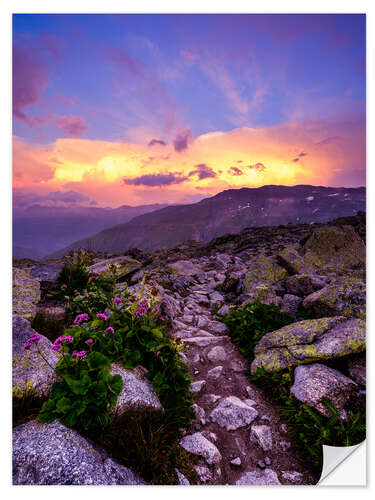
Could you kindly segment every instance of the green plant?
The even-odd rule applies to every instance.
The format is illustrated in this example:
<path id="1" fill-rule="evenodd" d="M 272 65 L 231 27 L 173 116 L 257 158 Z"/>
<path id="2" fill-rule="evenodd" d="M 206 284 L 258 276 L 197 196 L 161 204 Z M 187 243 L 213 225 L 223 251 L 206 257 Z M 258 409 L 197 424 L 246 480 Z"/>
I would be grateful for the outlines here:
<path id="1" fill-rule="evenodd" d="M 233 310 L 223 318 L 223 322 L 227 325 L 230 335 L 233 341 L 239 348 L 239 349 L 249 362 L 253 361 L 254 355 L 254 349 L 256 345 L 265 334 L 278 329 L 293 322 L 293 318 L 289 315 L 283 312 L 274 304 L 269 305 L 258 302 L 248 303 L 239 308 Z"/>
<path id="2" fill-rule="evenodd" d="M 109 372 L 111 364 L 108 358 L 99 352 L 91 352 L 87 357 L 82 355 L 81 350 L 81 356 L 74 357 L 68 354 L 62 357 L 56 367 L 56 372 L 61 380 L 53 385 L 50 397 L 43 405 L 39 415 L 39 421 L 49 423 L 57 418 L 65 425 L 78 428 L 89 429 L 104 427 L 108 424 L 108 412 L 115 404 L 123 385 L 121 377 L 117 375 L 112 376 Z"/>
<path id="3" fill-rule="evenodd" d="M 87 267 L 90 261 L 84 251 L 80 251 L 67 258 L 66 264 L 62 268 L 58 277 L 57 283 L 60 288 L 62 296 L 68 295 L 69 296 L 74 295 L 75 291 L 81 292 L 86 288 L 90 275 L 87 270 Z"/>

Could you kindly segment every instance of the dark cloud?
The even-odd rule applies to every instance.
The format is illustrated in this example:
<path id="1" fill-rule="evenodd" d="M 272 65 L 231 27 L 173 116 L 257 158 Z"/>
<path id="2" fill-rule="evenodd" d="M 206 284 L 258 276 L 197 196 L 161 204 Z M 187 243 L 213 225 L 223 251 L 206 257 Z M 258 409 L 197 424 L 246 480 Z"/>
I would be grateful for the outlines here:
<path id="1" fill-rule="evenodd" d="M 299 158 L 295 158 L 291 161 L 296 162 L 300 161 L 299 160 Z"/>
<path id="2" fill-rule="evenodd" d="M 248 165 L 247 168 L 254 169 L 260 172 L 264 171 L 266 168 L 267 167 L 263 164 L 259 162 L 253 165 Z"/>
<path id="3" fill-rule="evenodd" d="M 338 136 L 331 136 L 333 137 L 328 137 L 325 139 L 314 144 L 317 146 L 320 146 L 329 144 L 335 142 L 341 138 Z"/>
<path id="4" fill-rule="evenodd" d="M 190 177 L 194 175 L 197 175 L 199 180 L 202 180 L 208 178 L 214 178 L 218 175 L 217 174 L 212 168 L 207 165 L 203 163 L 204 164 L 199 164 L 195 165 L 195 170 L 189 172 L 188 176 Z"/>
<path id="5" fill-rule="evenodd" d="M 138 177 L 132 178 L 124 178 L 123 180 L 124 184 L 138 186 L 142 185 L 152 187 L 157 187 L 166 186 L 174 184 L 179 184 L 187 180 L 187 177 L 182 176 L 180 172 L 174 172 L 166 174 L 146 174 Z"/>
<path id="6" fill-rule="evenodd" d="M 84 119 L 80 116 L 70 115 L 72 116 L 63 116 L 56 122 L 56 126 L 61 129 L 62 129 L 65 135 L 73 137 L 79 137 L 83 135 L 88 131 L 88 127 Z"/>
<path id="7" fill-rule="evenodd" d="M 153 139 L 148 143 L 148 147 L 149 145 L 150 147 L 156 145 L 166 146 L 167 144 L 168 143 L 162 140 L 157 139 Z"/>
<path id="8" fill-rule="evenodd" d="M 16 208 L 27 207 L 36 204 L 48 207 L 61 206 L 74 206 L 81 204 L 89 203 L 91 205 L 97 204 L 96 200 L 92 200 L 87 196 L 81 193 L 71 190 L 63 192 L 64 191 L 57 191 L 51 192 L 45 195 L 40 195 L 36 193 L 18 190 L 14 190 L 13 195 L 13 206 Z"/>
<path id="9" fill-rule="evenodd" d="M 305 152 L 300 152 L 302 153 L 298 154 L 298 157 L 303 157 L 309 155 Z"/>
<path id="10" fill-rule="evenodd" d="M 193 140 L 193 136 L 191 130 L 187 129 L 183 130 L 178 133 L 173 141 L 174 148 L 176 152 L 181 152 L 187 149 L 189 145 L 192 141 Z"/>
<path id="11" fill-rule="evenodd" d="M 228 170 L 228 173 L 233 176 L 239 176 L 243 175 L 243 171 L 237 167 L 233 166 Z"/>

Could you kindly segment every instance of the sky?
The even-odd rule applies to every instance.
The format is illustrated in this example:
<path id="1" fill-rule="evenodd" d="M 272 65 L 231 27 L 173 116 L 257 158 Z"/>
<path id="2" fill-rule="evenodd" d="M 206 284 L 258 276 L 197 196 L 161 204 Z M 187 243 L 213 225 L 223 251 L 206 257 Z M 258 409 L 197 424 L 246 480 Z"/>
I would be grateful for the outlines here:
<path id="1" fill-rule="evenodd" d="M 358 14 L 173 15 L 15 14 L 13 18 L 13 176 L 14 202 L 26 207 L 34 203 L 67 206 L 116 206 L 158 203 L 192 203 L 226 189 L 277 184 L 289 185 L 304 184 L 352 187 L 365 185 L 366 142 L 366 52 L 365 16 Z"/>

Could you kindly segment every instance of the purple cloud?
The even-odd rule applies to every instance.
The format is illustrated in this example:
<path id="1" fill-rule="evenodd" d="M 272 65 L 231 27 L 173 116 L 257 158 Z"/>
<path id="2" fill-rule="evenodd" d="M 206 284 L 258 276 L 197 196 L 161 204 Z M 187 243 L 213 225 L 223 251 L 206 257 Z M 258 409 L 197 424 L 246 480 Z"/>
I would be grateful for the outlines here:
<path id="1" fill-rule="evenodd" d="M 232 166 L 228 171 L 229 174 L 233 176 L 239 176 L 243 175 L 243 171 L 240 169 L 234 166 Z"/>
<path id="2" fill-rule="evenodd" d="M 166 174 L 146 174 L 138 177 L 130 178 L 123 178 L 124 184 L 138 186 L 142 185 L 152 187 L 157 187 L 166 186 L 174 184 L 179 184 L 187 180 L 187 177 L 182 176 L 180 172 L 174 172 Z"/>
<path id="3" fill-rule="evenodd" d="M 309 155 L 307 153 L 302 151 L 299 155 L 298 153 L 298 157 L 303 157 Z"/>
<path id="4" fill-rule="evenodd" d="M 195 165 L 196 169 L 190 172 L 189 172 L 188 176 L 190 177 L 194 175 L 197 175 L 199 180 L 202 180 L 208 178 L 214 178 L 218 175 L 217 174 L 212 168 L 207 165 L 203 163 L 204 164 L 199 164 Z"/>
<path id="5" fill-rule="evenodd" d="M 187 149 L 189 145 L 192 141 L 193 140 L 193 136 L 191 130 L 187 129 L 183 130 L 178 133 L 173 141 L 174 148 L 176 152 L 181 152 Z"/>
<path id="6" fill-rule="evenodd" d="M 320 146 L 329 144 L 335 142 L 341 138 L 338 136 L 331 136 L 333 137 L 328 137 L 325 139 L 314 144 L 317 146 Z"/>
<path id="7" fill-rule="evenodd" d="M 13 206 L 16 208 L 25 208 L 37 203 L 37 204 L 48 207 L 57 206 L 77 206 L 75 205 L 89 202 L 90 205 L 97 204 L 96 200 L 92 200 L 87 196 L 81 193 L 71 190 L 63 192 L 64 191 L 54 191 L 44 195 L 26 191 L 14 189 L 13 194 Z"/>
<path id="8" fill-rule="evenodd" d="M 62 116 L 56 123 L 57 127 L 63 130 L 66 135 L 74 137 L 79 137 L 86 133 L 88 129 L 88 127 L 84 119 L 80 116 L 71 115 L 69 116 Z"/>
<path id="9" fill-rule="evenodd" d="M 157 139 L 153 139 L 148 143 L 148 147 L 149 145 L 150 147 L 156 145 L 166 146 L 167 144 L 168 143 L 162 140 Z"/>
<path id="10" fill-rule="evenodd" d="M 291 161 L 296 162 L 300 161 L 299 160 L 299 158 L 295 158 Z"/>
<path id="11" fill-rule="evenodd" d="M 267 167 L 263 164 L 259 162 L 253 165 L 247 165 L 247 168 L 254 169 L 260 172 L 264 171 L 266 168 Z"/>

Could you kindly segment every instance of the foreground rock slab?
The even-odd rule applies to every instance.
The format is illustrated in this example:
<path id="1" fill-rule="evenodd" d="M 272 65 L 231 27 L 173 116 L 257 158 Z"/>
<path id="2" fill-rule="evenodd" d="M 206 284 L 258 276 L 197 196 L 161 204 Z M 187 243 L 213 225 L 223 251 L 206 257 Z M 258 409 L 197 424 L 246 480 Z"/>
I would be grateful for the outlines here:
<path id="1" fill-rule="evenodd" d="M 338 411 L 341 411 L 351 396 L 357 392 L 358 388 L 356 383 L 338 371 L 321 364 L 317 363 L 312 365 L 297 367 L 294 374 L 294 383 L 291 389 L 291 393 L 299 400 L 309 406 L 314 408 L 322 414 L 327 417 L 331 416 L 331 411 L 323 404 L 322 399 L 328 399 Z"/>
<path id="2" fill-rule="evenodd" d="M 19 315 L 30 320 L 35 316 L 37 308 L 36 305 L 40 299 L 40 285 L 39 281 L 31 277 L 29 274 L 22 270 L 17 268 L 13 268 L 13 283 L 12 298 L 13 314 Z"/>
<path id="3" fill-rule="evenodd" d="M 130 469 L 109 458 L 105 451 L 92 445 L 75 431 L 55 422 L 51 424 L 42 424 L 35 421 L 31 421 L 13 429 L 13 485 L 143 485 L 147 484 Z"/>

